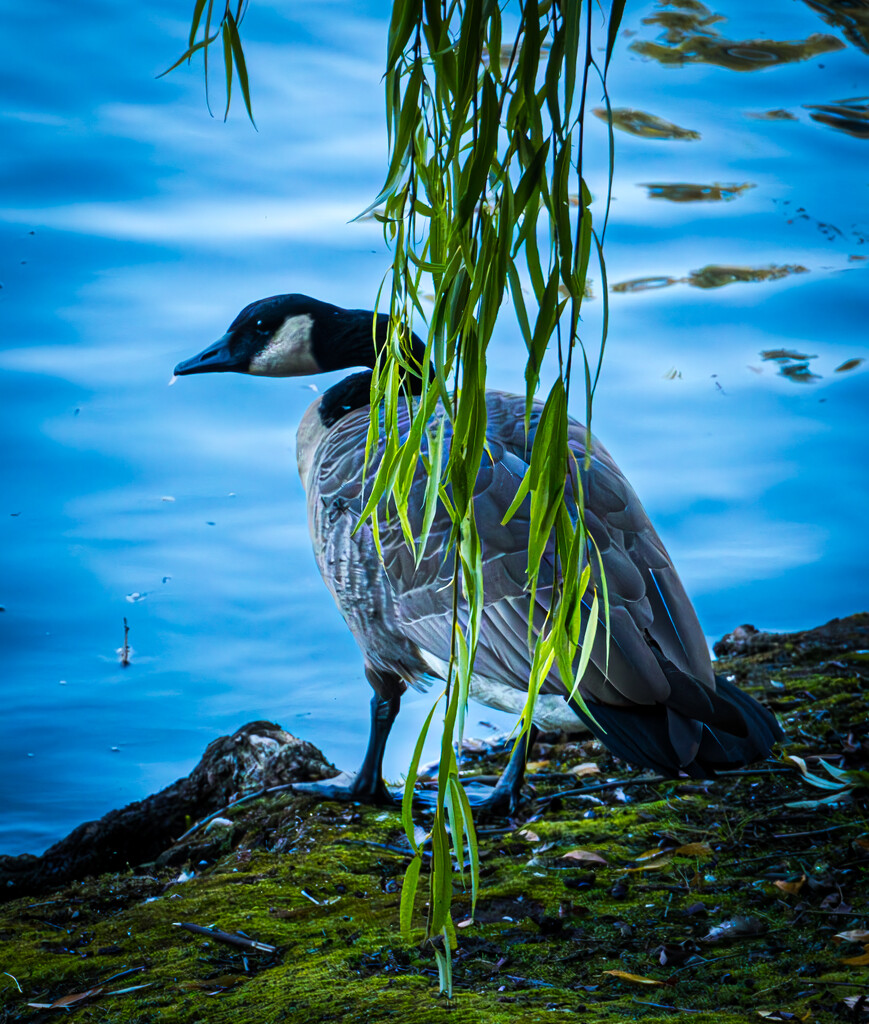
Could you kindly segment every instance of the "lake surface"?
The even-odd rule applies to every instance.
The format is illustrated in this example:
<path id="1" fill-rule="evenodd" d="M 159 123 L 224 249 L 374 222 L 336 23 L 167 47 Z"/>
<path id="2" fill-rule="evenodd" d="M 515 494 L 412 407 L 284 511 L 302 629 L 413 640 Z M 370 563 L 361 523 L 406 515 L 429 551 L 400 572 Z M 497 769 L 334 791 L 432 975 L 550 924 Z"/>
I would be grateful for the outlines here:
<path id="1" fill-rule="evenodd" d="M 356 768 L 366 743 L 369 693 L 357 649 L 314 568 L 294 456 L 294 430 L 312 395 L 309 381 L 219 375 L 168 382 L 174 364 L 221 335 L 242 305 L 268 294 L 298 290 L 348 307 L 369 306 L 389 262 L 378 224 L 347 222 L 378 193 L 385 163 L 381 76 L 389 8 L 379 3 L 252 4 L 245 23 L 257 133 L 236 108 L 227 124 L 206 114 L 199 66 L 154 79 L 184 49 L 187 4 L 158 0 L 144 8 L 84 0 L 68 18 L 44 0 L 8 8 L 4 18 L 2 210 L 2 386 L 3 486 L 0 501 L 0 684 L 4 708 L 0 852 L 39 852 L 80 822 L 153 792 L 190 770 L 211 738 L 265 717 L 319 744 L 340 767 Z M 785 0 L 754 6 L 730 0 L 714 5 L 632 5 L 611 65 L 609 87 L 618 122 L 613 208 L 606 241 L 612 328 L 595 415 L 595 429 L 629 476 L 668 546 L 711 640 L 745 621 L 771 629 L 801 629 L 869 606 L 867 386 L 869 302 L 869 12 L 866 5 Z M 490 372 L 491 386 L 522 390 L 523 345 L 510 315 L 504 315 Z M 387 753 L 386 775 L 399 778 L 429 699 L 410 694 Z M 587 176 L 596 196 L 605 190 L 606 125 L 589 117 Z M 590 338 L 600 314 L 600 275 L 592 270 L 595 299 L 584 308 Z M 483 733 L 496 714 L 475 706 L 469 729 Z M 119 666 L 124 616 L 129 622 L 132 665 Z"/>

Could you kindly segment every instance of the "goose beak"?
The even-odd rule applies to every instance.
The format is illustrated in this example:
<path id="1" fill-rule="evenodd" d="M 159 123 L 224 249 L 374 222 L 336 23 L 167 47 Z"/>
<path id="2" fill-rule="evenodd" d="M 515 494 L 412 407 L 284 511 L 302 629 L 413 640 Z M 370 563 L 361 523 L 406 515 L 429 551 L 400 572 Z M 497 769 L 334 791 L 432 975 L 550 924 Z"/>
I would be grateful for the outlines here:
<path id="1" fill-rule="evenodd" d="M 175 367 L 174 374 L 178 376 L 198 373 L 231 371 L 246 372 L 247 368 L 244 358 L 233 354 L 230 347 L 230 334 L 226 334 L 216 342 L 205 349 L 199 354 L 181 362 Z"/>

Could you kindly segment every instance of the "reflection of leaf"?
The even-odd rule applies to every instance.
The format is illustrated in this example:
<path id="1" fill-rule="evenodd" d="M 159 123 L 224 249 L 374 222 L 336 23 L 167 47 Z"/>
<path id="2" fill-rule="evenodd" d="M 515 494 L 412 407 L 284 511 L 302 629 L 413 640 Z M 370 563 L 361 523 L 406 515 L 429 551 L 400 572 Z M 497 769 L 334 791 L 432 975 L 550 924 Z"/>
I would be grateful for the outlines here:
<path id="1" fill-rule="evenodd" d="M 655 199 L 664 199 L 674 202 L 715 201 L 729 201 L 734 199 L 745 191 L 755 187 L 753 183 L 733 184 L 727 185 L 716 183 L 709 185 L 681 183 L 643 183 L 648 190 L 648 198 Z"/>
<path id="2" fill-rule="evenodd" d="M 654 277 L 647 277 L 629 280 L 612 285 L 611 290 L 616 293 L 630 293 L 663 288 L 678 283 L 678 279 L 672 277 L 660 276 Z"/>
<path id="3" fill-rule="evenodd" d="M 629 46 L 633 51 L 667 66 L 676 66 L 693 63 L 705 63 L 737 71 L 753 71 L 772 66 L 808 60 L 820 54 L 843 49 L 846 45 L 831 35 L 813 34 L 806 39 L 791 42 L 760 39 L 738 41 L 728 40 L 712 26 L 725 20 L 722 16 L 712 14 L 700 3 L 680 6 L 684 8 L 677 11 L 660 11 L 642 20 L 645 25 L 660 25 L 664 30 L 659 37 L 659 42 L 637 40 Z"/>
<path id="4" fill-rule="evenodd" d="M 757 112 L 747 112 L 745 116 L 749 118 L 760 120 L 787 120 L 796 121 L 797 117 L 789 111 L 785 109 L 780 108 L 767 111 Z"/>
<path id="5" fill-rule="evenodd" d="M 779 373 L 792 381 L 799 383 L 812 383 L 822 378 L 821 375 L 816 374 L 811 371 L 808 363 L 797 363 L 781 366 Z"/>
<path id="6" fill-rule="evenodd" d="M 817 358 L 813 355 L 809 355 L 786 349 L 775 349 L 773 350 L 764 350 L 760 352 L 761 358 L 766 361 L 772 360 L 777 362 L 794 361 L 802 361 Z"/>
<path id="7" fill-rule="evenodd" d="M 602 973 L 610 975 L 633 984 L 644 986 L 663 986 L 663 982 L 655 979 L 633 974 L 619 970 L 609 970 Z"/>
<path id="8" fill-rule="evenodd" d="M 612 126 L 634 135 L 650 139 L 673 139 L 694 140 L 700 138 L 700 133 L 690 129 L 683 128 L 652 114 L 631 108 L 612 108 Z M 606 108 L 594 108 L 593 113 L 604 122 L 608 121 L 608 114 Z"/>
<path id="9" fill-rule="evenodd" d="M 668 46 L 639 40 L 631 44 L 630 49 L 665 65 L 681 65 L 693 63 L 704 63 L 722 67 L 735 71 L 753 71 L 778 65 L 809 60 L 818 55 L 843 49 L 846 45 L 833 36 L 816 33 L 802 41 L 792 42 L 761 39 L 740 41 L 733 41 L 717 35 L 686 37 L 678 46 Z"/>
<path id="10" fill-rule="evenodd" d="M 858 368 L 865 360 L 862 358 L 854 358 L 844 361 L 840 366 L 836 367 L 835 372 L 845 372 Z"/>
<path id="11" fill-rule="evenodd" d="M 811 118 L 815 121 L 851 135 L 857 138 L 869 139 L 869 97 L 858 97 L 853 99 L 840 100 L 833 104 L 821 105 L 804 105 L 805 109 L 809 110 Z"/>
<path id="12" fill-rule="evenodd" d="M 753 267 L 722 265 L 709 265 L 698 270 L 693 271 L 685 278 L 675 278 L 663 275 L 639 278 L 617 283 L 611 286 L 611 291 L 615 293 L 630 293 L 663 288 L 679 283 L 687 284 L 692 287 L 707 289 L 719 288 L 734 283 L 753 283 L 778 280 L 792 274 L 806 273 L 808 268 L 798 265 L 771 265 L 767 267 Z M 800 357 L 796 353 L 792 355 L 770 356 L 769 358 L 791 359 Z"/>
<path id="13" fill-rule="evenodd" d="M 863 3 L 854 2 L 854 0 L 806 0 L 810 7 L 819 13 L 827 24 L 842 31 L 848 41 L 869 55 L 869 8 Z"/>
<path id="14" fill-rule="evenodd" d="M 790 275 L 808 272 L 806 267 L 798 265 L 785 265 L 756 268 L 740 266 L 710 265 L 696 271 L 692 271 L 686 281 L 690 286 L 702 288 L 716 288 L 738 282 L 756 282 L 780 279 Z"/>

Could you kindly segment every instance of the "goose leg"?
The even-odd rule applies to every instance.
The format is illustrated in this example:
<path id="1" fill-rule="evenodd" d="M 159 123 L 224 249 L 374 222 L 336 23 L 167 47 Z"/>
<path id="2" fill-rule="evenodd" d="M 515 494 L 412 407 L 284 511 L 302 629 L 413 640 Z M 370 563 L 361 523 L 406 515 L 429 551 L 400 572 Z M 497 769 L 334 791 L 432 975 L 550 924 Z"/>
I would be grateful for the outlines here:
<path id="1" fill-rule="evenodd" d="M 356 773 L 343 772 L 334 778 L 320 781 L 294 784 L 293 790 L 318 795 L 325 799 L 390 805 L 396 803 L 382 779 L 382 763 L 386 745 L 392 725 L 399 710 L 404 684 L 398 677 L 386 678 L 366 668 L 366 673 L 375 690 L 370 703 L 370 729 L 368 745 L 360 770 Z"/>
<path id="2" fill-rule="evenodd" d="M 517 745 L 505 769 L 490 796 L 479 802 L 472 801 L 475 808 L 485 815 L 504 817 L 514 815 L 518 810 L 521 803 L 521 792 L 524 781 L 527 756 L 536 740 L 540 730 L 532 723 L 525 737 Z"/>

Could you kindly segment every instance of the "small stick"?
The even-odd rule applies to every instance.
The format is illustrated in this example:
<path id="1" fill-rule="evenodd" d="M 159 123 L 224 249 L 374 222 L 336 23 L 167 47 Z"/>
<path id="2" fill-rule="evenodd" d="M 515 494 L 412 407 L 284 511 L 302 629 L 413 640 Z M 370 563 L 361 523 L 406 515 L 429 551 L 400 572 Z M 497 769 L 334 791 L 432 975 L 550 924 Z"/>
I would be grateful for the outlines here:
<path id="1" fill-rule="evenodd" d="M 128 641 L 129 627 L 125 616 L 123 620 L 124 626 L 124 639 L 122 648 L 120 650 L 120 663 L 122 667 L 127 667 L 130 663 L 130 649 Z"/>
<path id="2" fill-rule="evenodd" d="M 277 947 L 240 936 L 186 922 L 173 922 L 174 926 L 181 927 L 196 934 L 204 935 L 221 942 L 247 949 L 270 953 L 277 952 Z"/>

